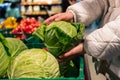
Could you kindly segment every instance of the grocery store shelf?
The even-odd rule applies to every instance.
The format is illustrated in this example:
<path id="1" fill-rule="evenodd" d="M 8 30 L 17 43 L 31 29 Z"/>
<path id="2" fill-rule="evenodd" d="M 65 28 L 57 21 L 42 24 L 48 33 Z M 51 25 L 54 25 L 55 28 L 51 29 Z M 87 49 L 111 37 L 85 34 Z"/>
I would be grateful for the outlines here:
<path id="1" fill-rule="evenodd" d="M 25 3 L 21 3 L 21 5 L 27 5 L 25 6 L 30 5 L 58 5 L 62 3 L 58 2 L 53 2 L 49 3 L 45 2 L 23 2 Z"/>
<path id="2" fill-rule="evenodd" d="M 22 15 L 46 15 L 48 13 L 44 12 L 32 12 L 28 13 L 22 13 Z"/>
<path id="3" fill-rule="evenodd" d="M 30 16 L 28 15 L 34 16 L 45 15 L 49 14 L 48 13 L 44 11 L 42 12 L 36 12 L 26 13 L 22 13 L 22 16 Z M 55 14 L 57 14 L 57 12 L 49 12 L 50 15 Z"/>
<path id="4" fill-rule="evenodd" d="M 62 1 L 54 1 L 48 0 L 50 1 L 44 1 L 32 2 L 28 1 L 30 2 L 26 1 L 22 0 L 24 1 L 21 1 L 21 15 L 24 16 L 30 16 L 28 17 L 35 16 L 36 17 L 41 16 L 46 18 L 47 17 L 61 12 L 61 4 L 60 6 L 61 2 Z"/>

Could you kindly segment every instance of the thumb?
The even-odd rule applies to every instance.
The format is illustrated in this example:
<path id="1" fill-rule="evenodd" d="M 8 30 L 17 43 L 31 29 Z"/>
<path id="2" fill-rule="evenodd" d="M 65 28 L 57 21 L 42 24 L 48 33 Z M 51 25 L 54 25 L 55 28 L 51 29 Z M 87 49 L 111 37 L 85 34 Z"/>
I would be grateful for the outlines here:
<path id="1" fill-rule="evenodd" d="M 59 14 L 58 15 L 55 20 L 56 21 L 62 21 L 60 20 L 71 22 L 69 21 L 73 20 L 73 14 L 70 12 L 67 12 Z"/>
<path id="2" fill-rule="evenodd" d="M 60 15 L 54 20 L 57 21 L 65 20 L 66 16 L 64 15 Z"/>
<path id="3" fill-rule="evenodd" d="M 68 52 L 64 54 L 60 56 L 59 55 L 59 59 L 64 60 L 68 60 L 72 58 L 74 56 L 70 53 L 72 52 Z"/>

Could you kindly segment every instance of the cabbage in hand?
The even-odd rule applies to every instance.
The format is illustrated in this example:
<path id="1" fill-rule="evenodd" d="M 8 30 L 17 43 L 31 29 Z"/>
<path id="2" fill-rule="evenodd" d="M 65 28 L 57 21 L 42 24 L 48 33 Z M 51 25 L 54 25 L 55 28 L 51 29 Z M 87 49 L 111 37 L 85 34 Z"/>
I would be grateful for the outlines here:
<path id="1" fill-rule="evenodd" d="M 45 45 L 48 49 L 48 51 L 52 53 L 55 57 L 57 57 L 64 53 L 68 51 L 72 48 L 79 44 L 83 38 L 84 29 L 84 25 L 82 23 L 80 24 L 75 23 L 71 23 L 63 21 L 59 21 L 57 22 L 53 22 L 49 25 L 48 26 L 44 23 L 32 34 L 42 40 Z"/>

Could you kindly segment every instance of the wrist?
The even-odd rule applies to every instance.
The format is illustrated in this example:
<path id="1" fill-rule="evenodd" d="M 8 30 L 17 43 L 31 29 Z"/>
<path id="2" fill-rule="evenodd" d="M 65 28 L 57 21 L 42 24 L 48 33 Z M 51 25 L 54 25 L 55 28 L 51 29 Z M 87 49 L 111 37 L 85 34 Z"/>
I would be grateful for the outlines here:
<path id="1" fill-rule="evenodd" d="M 80 43 L 80 44 L 71 50 L 70 49 L 70 54 L 80 54 L 80 55 L 85 53 L 83 43 Z"/>
<path id="2" fill-rule="evenodd" d="M 71 10 L 67 10 L 67 12 L 69 12 L 72 16 L 73 23 L 74 22 L 76 22 L 76 14 Z"/>
<path id="3" fill-rule="evenodd" d="M 65 12 L 68 14 L 68 15 L 70 19 L 70 22 L 74 22 L 74 15 L 71 10 Z"/>

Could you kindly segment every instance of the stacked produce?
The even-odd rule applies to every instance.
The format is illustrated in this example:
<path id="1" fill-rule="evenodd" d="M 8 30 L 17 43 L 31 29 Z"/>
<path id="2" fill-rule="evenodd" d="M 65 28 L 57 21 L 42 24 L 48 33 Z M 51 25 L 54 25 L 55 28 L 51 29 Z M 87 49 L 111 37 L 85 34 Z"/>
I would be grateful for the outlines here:
<path id="1" fill-rule="evenodd" d="M 80 43 L 80 42 L 83 38 L 84 29 L 84 25 L 81 23 L 82 24 L 73 23 L 69 23 L 64 21 L 60 21 L 58 22 L 54 22 L 49 25 L 48 26 L 44 23 L 35 30 L 35 32 L 33 32 L 33 36 L 38 38 L 36 39 L 38 39 L 42 40 L 47 49 L 47 50 L 36 48 L 28 49 L 28 48 L 20 39 L 12 38 L 6 38 L 0 34 L 0 56 L 1 54 L 0 60 L 1 58 L 0 65 L 0 78 L 16 79 L 23 78 L 38 78 L 42 79 L 46 78 L 48 79 L 55 78 L 74 77 L 78 77 L 79 73 L 78 74 L 79 70 L 73 60 L 67 61 L 60 63 L 58 62 L 56 58 L 60 56 L 62 54 L 66 52 Z M 28 22 L 26 22 L 22 25 L 28 25 Z M 33 19 L 32 19 L 33 21 L 35 20 Z"/>
<path id="2" fill-rule="evenodd" d="M 0 63 L 0 78 L 8 77 L 7 76 L 7 69 L 10 62 L 12 58 L 14 58 L 16 56 L 22 51 L 28 48 L 26 46 L 21 40 L 13 38 L 3 38 L 5 37 L 1 35 L 3 34 L 0 34 L 0 47 L 1 45 L 0 50 L 0 60 L 1 58 Z"/>
<path id="3" fill-rule="evenodd" d="M 8 29 L 9 28 L 16 28 L 18 26 L 18 22 L 15 21 L 18 20 L 14 17 L 8 17 L 7 19 L 0 24 L 0 28 L 4 27 L 3 26 Z"/>
<path id="4" fill-rule="evenodd" d="M 38 21 L 34 18 L 20 18 L 8 17 L 7 19 L 0 23 L 0 29 L 1 27 L 0 31 L 5 35 L 3 36 L 8 36 L 6 35 L 10 36 L 14 36 L 16 38 L 24 40 L 28 34 L 31 34 L 40 26 L 41 22 L 42 21 Z"/>
<path id="5" fill-rule="evenodd" d="M 17 28 L 13 29 L 11 32 L 11 34 L 23 34 L 21 33 L 30 34 L 32 33 L 40 26 L 41 22 L 40 21 L 36 21 L 36 19 L 34 18 L 25 18 L 27 19 L 23 19 L 20 23 Z"/>
<path id="6" fill-rule="evenodd" d="M 53 78 L 60 77 L 59 65 L 58 64 L 57 59 L 56 61 L 55 57 L 45 50 L 41 49 L 28 49 L 24 43 L 20 40 L 15 38 L 4 38 L 0 33 L 0 47 L 1 45 L 0 49 L 1 51 L 0 56 L 1 54 L 0 60 L 1 58 L 0 65 L 0 79 L 7 78 L 11 79 L 26 78 Z"/>
<path id="7" fill-rule="evenodd" d="M 10 34 L 14 34 L 15 36 L 13 37 L 24 40 L 28 34 L 31 34 L 40 26 L 41 22 L 42 21 L 38 21 L 34 18 L 28 18 L 21 20 L 20 24 L 14 29 L 10 32 Z"/>

